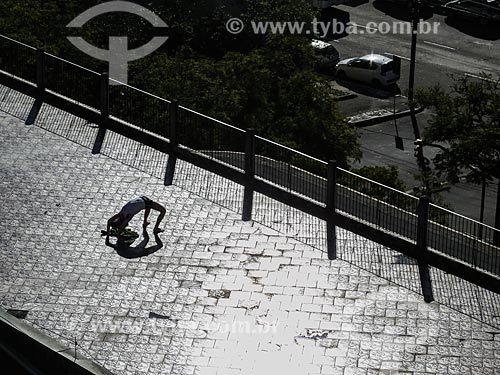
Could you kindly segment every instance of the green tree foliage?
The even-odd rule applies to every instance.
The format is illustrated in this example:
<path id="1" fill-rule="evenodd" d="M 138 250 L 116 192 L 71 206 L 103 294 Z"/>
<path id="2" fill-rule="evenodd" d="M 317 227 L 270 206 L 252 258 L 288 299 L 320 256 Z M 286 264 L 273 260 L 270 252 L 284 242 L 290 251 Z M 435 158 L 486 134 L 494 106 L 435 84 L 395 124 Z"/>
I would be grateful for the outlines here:
<path id="1" fill-rule="evenodd" d="M 458 181 L 460 175 L 467 174 L 468 180 L 477 183 L 492 177 L 500 178 L 500 79 L 483 74 L 481 79 L 474 79 L 467 77 L 454 77 L 454 84 L 451 92 L 447 92 L 442 88 L 438 86 L 418 92 L 417 98 L 420 103 L 433 109 L 434 113 L 424 134 L 424 143 L 441 143 L 446 145 L 433 160 L 438 172 L 446 177 L 452 182 Z"/>

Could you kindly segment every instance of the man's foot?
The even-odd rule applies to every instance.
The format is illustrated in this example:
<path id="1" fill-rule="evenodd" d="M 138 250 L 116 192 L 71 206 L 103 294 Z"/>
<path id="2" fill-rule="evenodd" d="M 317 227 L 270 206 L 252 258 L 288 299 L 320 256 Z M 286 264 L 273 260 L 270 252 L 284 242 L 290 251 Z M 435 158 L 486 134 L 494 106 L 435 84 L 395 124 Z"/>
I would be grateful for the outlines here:
<path id="1" fill-rule="evenodd" d="M 158 227 L 154 228 L 153 233 L 159 233 L 164 232 L 164 230 L 160 228 L 156 228 Z"/>

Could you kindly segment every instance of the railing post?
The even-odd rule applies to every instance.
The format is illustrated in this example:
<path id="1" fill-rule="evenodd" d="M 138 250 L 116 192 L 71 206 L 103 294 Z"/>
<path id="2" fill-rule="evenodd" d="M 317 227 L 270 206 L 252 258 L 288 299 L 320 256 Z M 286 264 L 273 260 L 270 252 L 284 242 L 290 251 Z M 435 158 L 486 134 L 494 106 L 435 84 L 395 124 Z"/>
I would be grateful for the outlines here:
<path id="1" fill-rule="evenodd" d="M 327 181 L 326 204 L 326 209 L 328 213 L 327 226 L 327 247 L 328 257 L 331 261 L 337 259 L 337 242 L 336 231 L 335 218 L 334 220 L 336 209 L 336 193 L 337 167 L 337 163 L 334 159 L 328 162 Z"/>
<path id="2" fill-rule="evenodd" d="M 255 172 L 255 133 L 254 129 L 247 129 L 246 133 L 245 142 L 245 162 L 244 166 L 245 170 L 245 174 L 247 179 L 246 184 L 244 187 L 244 193 L 242 215 L 242 221 L 250 221 L 252 218 L 253 203 L 254 191 L 252 186 L 252 182 L 254 178 Z"/>
<path id="3" fill-rule="evenodd" d="M 107 73 L 102 73 L 101 76 L 100 92 L 101 116 L 103 121 L 107 120 L 109 116 L 109 108 L 110 104 L 109 97 L 109 74 Z"/>
<path id="4" fill-rule="evenodd" d="M 164 179 L 164 186 L 171 186 L 173 183 L 177 159 L 175 155 L 175 151 L 179 143 L 177 134 L 178 114 L 178 102 L 174 100 L 170 103 L 169 118 L 169 137 L 170 143 L 172 147 L 172 152 L 169 154 Z"/>
<path id="5" fill-rule="evenodd" d="M 45 52 L 43 49 L 39 48 L 36 55 L 36 80 L 37 88 L 38 92 L 36 98 L 35 96 L 35 101 L 25 122 L 26 125 L 33 125 L 35 122 L 39 112 L 43 103 L 44 95 L 46 84 L 45 71 L 46 73 L 45 64 Z"/>
<path id="6" fill-rule="evenodd" d="M 434 301 L 432 286 L 428 264 L 425 259 L 427 251 L 427 235 L 429 220 L 429 198 L 424 196 L 425 197 L 420 197 L 418 207 L 417 241 L 417 246 L 419 253 L 418 260 L 417 258 L 419 272 L 422 291 L 425 303 Z"/>
<path id="7" fill-rule="evenodd" d="M 39 94 L 40 99 L 43 95 L 44 90 L 45 92 L 46 82 L 45 71 L 46 73 L 45 64 L 45 52 L 43 49 L 39 48 L 38 50 L 37 48 L 37 67 L 36 74 L 37 86 L 39 93 Z"/>
<path id="8" fill-rule="evenodd" d="M 498 229 L 494 231 L 493 242 L 494 246 L 500 247 L 500 195 L 500 181 L 499 179 L 497 186 L 496 208 L 495 213 L 495 228 Z"/>
<path id="9" fill-rule="evenodd" d="M 100 108 L 101 116 L 98 133 L 96 137 L 92 151 L 92 154 L 100 154 L 102 146 L 106 134 L 107 126 L 107 121 L 109 117 L 109 77 L 108 73 L 101 73 L 100 96 Z"/>

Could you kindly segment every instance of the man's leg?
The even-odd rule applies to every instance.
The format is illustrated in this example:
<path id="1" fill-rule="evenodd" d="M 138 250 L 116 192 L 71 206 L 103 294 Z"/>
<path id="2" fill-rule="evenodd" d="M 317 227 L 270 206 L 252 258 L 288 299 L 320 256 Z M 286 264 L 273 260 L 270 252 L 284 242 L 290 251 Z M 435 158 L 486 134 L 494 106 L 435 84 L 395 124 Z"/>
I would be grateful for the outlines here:
<path id="1" fill-rule="evenodd" d="M 159 228 L 159 226 L 164 217 L 166 213 L 166 209 L 160 204 L 156 202 L 154 202 L 151 204 L 151 208 L 157 211 L 159 211 L 159 215 L 156 222 L 154 229 L 154 233 L 163 232 L 163 230 Z"/>
<path id="2" fill-rule="evenodd" d="M 144 213 L 144 217 L 143 228 L 144 229 L 150 224 L 147 220 L 151 210 L 150 208 L 146 208 Z"/>
<path id="3" fill-rule="evenodd" d="M 120 226 L 117 228 L 119 233 L 120 232 L 123 231 L 132 219 L 133 217 L 133 215 L 126 215 L 125 218 Z"/>

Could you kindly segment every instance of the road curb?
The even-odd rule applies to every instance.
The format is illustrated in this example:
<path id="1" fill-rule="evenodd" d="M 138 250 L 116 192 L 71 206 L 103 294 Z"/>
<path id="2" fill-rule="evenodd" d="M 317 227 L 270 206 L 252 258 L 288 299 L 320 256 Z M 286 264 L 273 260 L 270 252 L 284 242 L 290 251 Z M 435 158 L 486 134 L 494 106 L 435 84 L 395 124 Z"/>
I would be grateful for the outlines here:
<path id="1" fill-rule="evenodd" d="M 347 94 L 342 96 L 336 97 L 335 96 L 335 101 L 339 102 L 342 101 L 353 99 L 357 98 L 359 96 L 356 94 Z"/>
<path id="2" fill-rule="evenodd" d="M 364 120 L 349 122 L 349 124 L 353 125 L 359 128 L 373 125 L 385 122 L 391 120 L 395 118 L 397 119 L 409 116 L 411 114 L 411 110 L 403 110 L 405 111 L 396 112 L 396 114 L 391 113 L 386 115 L 378 116 L 374 117 Z M 426 108 L 422 106 L 418 107 L 414 110 L 415 114 L 421 113 Z"/>

